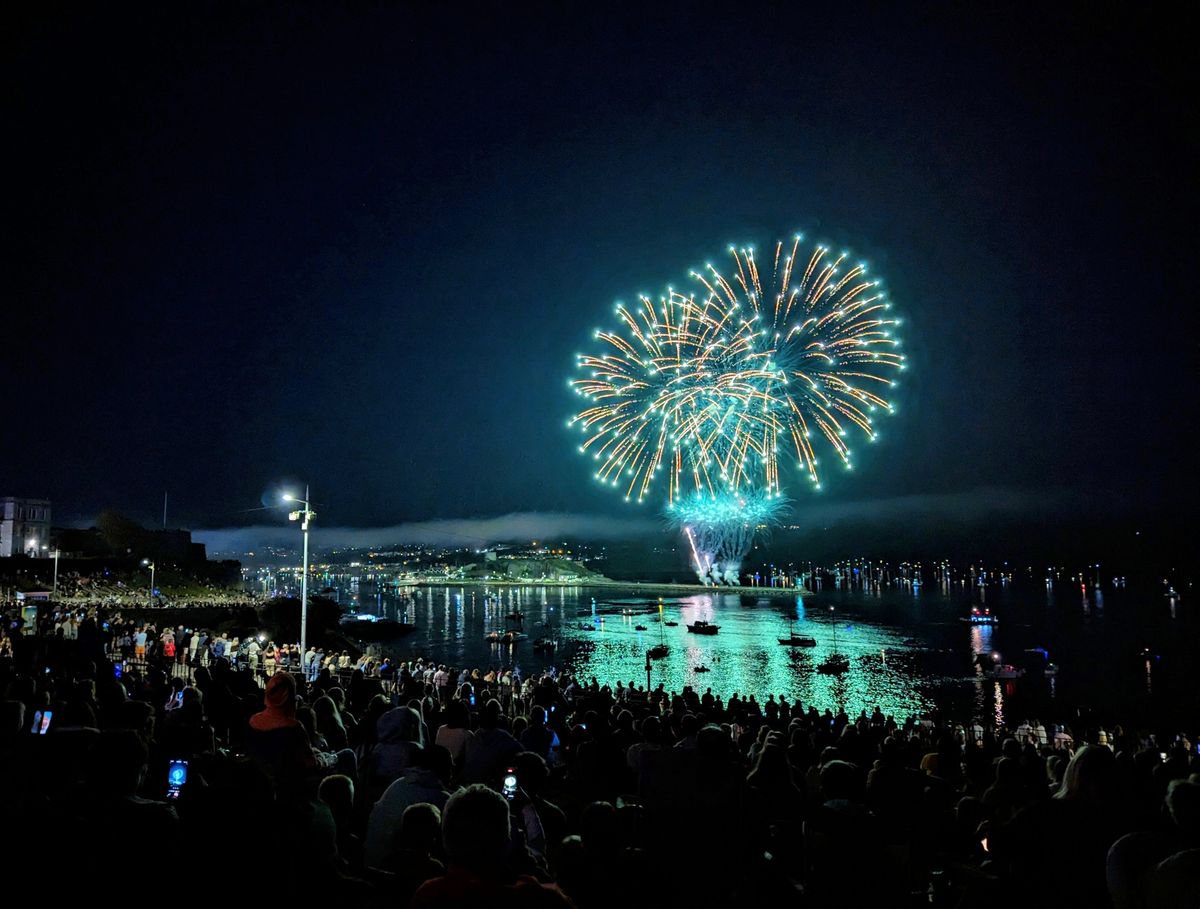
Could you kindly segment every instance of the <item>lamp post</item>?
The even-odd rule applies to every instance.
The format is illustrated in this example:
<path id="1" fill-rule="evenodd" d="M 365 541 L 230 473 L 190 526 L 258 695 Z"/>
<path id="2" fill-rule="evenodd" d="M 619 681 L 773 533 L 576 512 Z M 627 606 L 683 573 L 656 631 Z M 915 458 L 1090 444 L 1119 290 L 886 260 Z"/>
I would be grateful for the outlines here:
<path id="1" fill-rule="evenodd" d="M 155 576 L 156 566 L 155 562 L 148 559 L 143 559 L 142 564 L 150 568 L 151 575 L 148 606 L 153 607 L 155 583 Z"/>
<path id="2" fill-rule="evenodd" d="M 52 600 L 57 601 L 57 584 L 58 566 L 60 554 L 60 548 L 55 546 L 54 553 L 54 563 L 52 589 Z M 47 551 L 50 547 L 44 544 L 40 547 L 43 551 Z"/>
<path id="3" fill-rule="evenodd" d="M 305 497 L 301 499 L 288 493 L 283 496 L 285 501 L 296 502 L 304 507 L 300 510 L 294 511 L 289 514 L 289 520 L 301 522 L 301 528 L 303 535 L 303 552 L 302 565 L 301 598 L 300 652 L 302 664 L 307 651 L 307 640 L 306 636 L 307 622 L 308 543 L 309 527 L 311 519 L 315 517 L 315 513 L 311 509 L 309 503 L 309 488 L 306 484 Z"/>

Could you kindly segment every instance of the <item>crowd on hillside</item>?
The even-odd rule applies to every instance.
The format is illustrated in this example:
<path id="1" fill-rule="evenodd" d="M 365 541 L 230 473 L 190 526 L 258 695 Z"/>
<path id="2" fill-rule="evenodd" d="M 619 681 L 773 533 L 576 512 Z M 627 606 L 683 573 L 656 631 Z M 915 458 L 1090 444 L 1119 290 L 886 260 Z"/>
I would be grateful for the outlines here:
<path id="1" fill-rule="evenodd" d="M 116 665 L 96 624 L 86 617 L 73 634 L 11 635 L 0 656 L 0 777 L 4 782 L 6 868 L 44 897 L 110 892 L 169 903 L 308 902 L 330 898 L 341 906 L 649 906 L 684 900 L 703 907 L 774 901 L 813 906 L 909 905 L 1177 907 L 1195 905 L 1200 891 L 1200 758 L 1186 730 L 1150 730 L 1079 717 L 1067 727 L 1028 721 L 1013 730 L 941 715 L 896 719 L 877 710 L 794 703 L 773 696 L 664 691 L 549 674 L 523 678 L 513 671 L 474 672 L 422 661 L 391 665 L 388 679 L 355 668 L 342 680 L 331 670 L 277 662 L 266 683 L 226 653 L 199 660 L 187 676 L 174 676 L 164 656 Z"/>
<path id="2" fill-rule="evenodd" d="M 225 587 L 217 584 L 192 581 L 186 593 L 173 593 L 157 588 L 152 592 L 149 585 L 149 576 L 138 578 L 128 575 L 119 576 L 106 572 L 89 575 L 74 571 L 62 571 L 54 581 L 54 599 L 57 604 L 77 610 L 135 608 L 233 608 L 260 603 L 261 599 L 254 592 Z"/>

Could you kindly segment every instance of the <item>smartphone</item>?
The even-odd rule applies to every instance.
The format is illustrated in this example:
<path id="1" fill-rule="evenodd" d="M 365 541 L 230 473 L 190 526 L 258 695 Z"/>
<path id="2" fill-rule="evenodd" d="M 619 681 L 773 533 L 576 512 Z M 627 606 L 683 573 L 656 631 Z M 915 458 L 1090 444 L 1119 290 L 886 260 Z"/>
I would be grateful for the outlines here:
<path id="1" fill-rule="evenodd" d="M 476 706 L 476 695 L 470 694 L 469 701 L 471 707 Z"/>
<path id="2" fill-rule="evenodd" d="M 518 788 L 518 780 L 514 767 L 508 767 L 503 780 L 503 794 L 507 799 L 511 801 L 515 798 Z"/>
<path id="3" fill-rule="evenodd" d="M 35 711 L 34 720 L 31 730 L 32 734 L 45 735 L 52 721 L 53 711 L 49 710 L 41 711 Z"/>
<path id="4" fill-rule="evenodd" d="M 121 679 L 123 674 L 123 664 L 119 663 L 114 663 L 113 670 L 114 674 L 114 678 Z"/>
<path id="5" fill-rule="evenodd" d="M 183 702 L 184 693 L 182 689 L 176 693 L 175 698 L 176 703 L 181 706 Z"/>
<path id="6" fill-rule="evenodd" d="M 1167 752 L 1160 752 L 1160 757 L 1161 761 L 1165 762 L 1168 760 L 1168 756 Z"/>
<path id="7" fill-rule="evenodd" d="M 176 759 L 170 761 L 168 769 L 168 783 L 167 798 L 178 798 L 181 788 L 186 784 L 188 776 L 188 763 L 186 760 Z"/>

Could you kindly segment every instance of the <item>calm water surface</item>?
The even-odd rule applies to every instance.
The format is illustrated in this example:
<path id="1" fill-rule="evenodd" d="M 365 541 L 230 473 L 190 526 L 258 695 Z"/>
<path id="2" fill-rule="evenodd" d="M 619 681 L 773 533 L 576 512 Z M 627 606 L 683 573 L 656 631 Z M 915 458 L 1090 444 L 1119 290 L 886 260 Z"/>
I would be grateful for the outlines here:
<path id="1" fill-rule="evenodd" d="M 1116 719 L 1200 716 L 1200 694 L 1190 667 L 1199 639 L 1193 605 L 1126 589 L 1082 591 L 1078 585 L 920 588 L 825 587 L 806 596 L 764 597 L 717 591 L 662 598 L 663 617 L 677 628 L 658 624 L 659 597 L 611 588 L 443 586 L 393 593 L 390 588 L 346 582 L 341 601 L 360 610 L 417 623 L 418 632 L 384 646 L 385 651 L 404 658 L 422 655 L 457 666 L 518 666 L 524 674 L 550 667 L 565 668 L 606 683 L 646 683 L 645 650 L 663 641 L 670 649 L 669 657 L 651 662 L 651 683 L 676 690 L 686 685 L 720 694 L 782 695 L 806 704 L 856 711 L 877 706 L 898 717 L 939 707 L 965 715 L 1020 721 L 1018 714 L 1067 721 L 1081 704 Z M 1033 675 L 1014 681 L 985 681 L 974 655 L 999 653 L 1005 662 L 1033 665 L 1038 660 L 1025 649 L 1045 647 L 1061 672 L 1055 680 Z M 527 640 L 506 647 L 485 642 L 486 633 L 516 627 L 505 615 L 521 611 Z M 814 669 L 835 648 L 851 660 L 851 670 L 839 677 L 820 675 Z M 989 608 L 1002 618 L 998 627 L 972 626 L 959 620 L 974 606 Z M 792 621 L 795 632 L 816 639 L 816 648 L 795 648 L 778 645 Z M 685 625 L 698 619 L 720 625 L 718 636 L 688 634 Z M 560 642 L 554 654 L 534 653 L 533 641 L 545 636 Z"/>

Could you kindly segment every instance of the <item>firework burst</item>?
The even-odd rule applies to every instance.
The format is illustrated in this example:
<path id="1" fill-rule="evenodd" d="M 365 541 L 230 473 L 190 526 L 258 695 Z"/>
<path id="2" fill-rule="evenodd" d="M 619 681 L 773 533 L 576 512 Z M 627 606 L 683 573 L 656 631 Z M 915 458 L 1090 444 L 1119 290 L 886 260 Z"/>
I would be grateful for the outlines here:
<path id="1" fill-rule="evenodd" d="M 904 364 L 890 303 L 879 281 L 868 276 L 867 265 L 819 244 L 802 255 L 800 235 L 789 246 L 779 243 L 761 265 L 752 247 L 730 249 L 731 264 L 724 272 L 711 264 L 691 273 L 687 290 L 670 289 L 656 301 L 642 295 L 635 306 L 616 305 L 620 329 L 596 332 L 601 352 L 578 357 L 583 376 L 570 383 L 590 404 L 570 421 L 585 435 L 579 450 L 597 461 L 596 478 L 640 501 L 664 484 L 668 505 L 697 495 L 714 500 L 741 495 L 781 497 L 783 468 L 790 463 L 819 490 L 820 474 L 816 443 L 823 439 L 847 470 L 852 465 L 848 437 L 857 433 L 874 442 L 878 415 L 894 411 L 885 396 Z"/>

